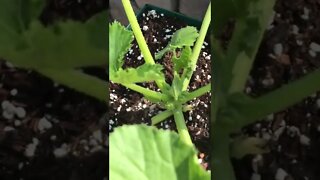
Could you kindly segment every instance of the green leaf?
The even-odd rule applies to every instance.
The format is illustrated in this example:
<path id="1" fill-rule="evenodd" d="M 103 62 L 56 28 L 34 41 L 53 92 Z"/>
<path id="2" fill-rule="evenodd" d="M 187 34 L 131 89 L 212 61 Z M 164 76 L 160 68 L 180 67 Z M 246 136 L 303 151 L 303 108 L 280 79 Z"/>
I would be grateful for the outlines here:
<path id="1" fill-rule="evenodd" d="M 142 82 L 146 82 L 153 81 L 164 78 L 164 74 L 162 72 L 163 67 L 159 64 L 144 64 L 136 68 L 119 69 L 118 71 L 113 74 L 110 74 L 110 79 L 116 83 L 127 84 Z"/>
<path id="2" fill-rule="evenodd" d="M 191 26 L 188 26 L 181 29 L 180 29 L 174 33 L 168 45 L 162 50 L 157 53 L 156 54 L 156 59 L 161 59 L 166 52 L 172 51 L 178 48 L 181 48 L 185 46 L 193 46 L 194 44 L 194 43 L 199 35 L 198 32 L 196 28 Z"/>
<path id="3" fill-rule="evenodd" d="M 109 54 L 109 66 L 110 74 L 117 72 L 122 66 L 124 62 L 123 58 L 124 58 L 125 53 L 128 51 L 131 46 L 131 42 L 133 41 L 133 32 L 128 30 L 118 22 L 113 22 L 115 23 L 109 24 L 109 49 L 110 47 Z"/>
<path id="4" fill-rule="evenodd" d="M 196 150 L 192 147 L 184 143 L 177 134 L 169 131 L 160 130 L 153 127 L 142 125 L 134 125 L 132 126 L 124 126 L 115 129 L 115 130 L 110 136 L 110 179 L 123 180 L 162 180 L 166 179 L 173 180 L 210 180 L 210 174 L 205 171 L 195 160 Z"/>
<path id="5" fill-rule="evenodd" d="M 182 51 L 180 57 L 173 57 L 172 60 L 174 64 L 174 71 L 178 73 L 179 73 L 181 69 L 184 69 L 188 67 L 191 67 L 191 62 L 190 58 L 192 54 L 192 51 L 190 46 L 186 46 Z"/>

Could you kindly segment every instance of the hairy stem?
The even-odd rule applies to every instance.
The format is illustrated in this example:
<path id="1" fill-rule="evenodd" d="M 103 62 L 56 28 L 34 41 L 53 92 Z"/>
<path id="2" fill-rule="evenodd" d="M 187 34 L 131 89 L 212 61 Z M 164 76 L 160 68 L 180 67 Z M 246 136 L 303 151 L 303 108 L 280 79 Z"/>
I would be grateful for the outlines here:
<path id="1" fill-rule="evenodd" d="M 137 20 L 133 9 L 131 5 L 130 0 L 122 0 L 122 3 L 124 7 L 126 14 L 132 28 L 133 32 L 138 44 L 142 54 L 146 62 L 147 63 L 151 64 L 155 64 L 153 57 L 144 38 L 143 34 L 140 28 L 139 24 Z M 157 86 L 161 89 L 162 93 L 164 91 L 164 87 L 166 83 L 164 80 L 157 80 L 156 82 Z"/>
<path id="2" fill-rule="evenodd" d="M 230 115 L 229 119 L 236 119 L 239 124 L 237 125 L 240 127 L 250 124 L 258 120 L 263 118 L 272 113 L 280 111 L 288 107 L 297 103 L 308 96 L 320 90 L 320 85 L 319 81 L 320 77 L 320 70 L 316 70 L 302 78 L 282 87 L 271 92 L 256 99 L 248 98 L 239 101 L 231 102 L 233 107 L 238 107 L 228 115 Z"/>
<path id="3" fill-rule="evenodd" d="M 157 124 L 163 121 L 173 115 L 173 112 L 170 110 L 166 110 L 162 112 L 151 118 L 152 124 L 153 125 Z M 192 106 L 190 105 L 186 105 L 184 106 L 183 107 L 183 112 L 186 112 L 192 110 Z"/>
<path id="4" fill-rule="evenodd" d="M 211 91 L 211 83 L 208 84 L 198 89 L 187 94 L 185 98 L 182 103 L 185 103 L 189 101 L 194 99 L 195 98 L 199 97 Z"/>
<path id="5" fill-rule="evenodd" d="M 166 101 L 170 98 L 167 95 L 154 91 L 151 90 L 137 85 L 135 84 L 122 84 L 126 87 L 142 94 L 146 97 L 149 97 L 159 102 L 164 101 Z"/>
<path id="6" fill-rule="evenodd" d="M 230 144 L 229 133 L 225 131 L 225 129 L 221 127 L 216 127 L 214 131 L 211 131 L 212 135 L 212 140 L 211 144 L 213 145 L 212 148 L 212 153 L 214 154 L 211 158 L 212 165 L 213 169 L 213 171 L 211 174 L 211 179 L 218 180 L 236 180 L 236 179 L 230 157 Z"/>
<path id="7" fill-rule="evenodd" d="M 168 118 L 172 115 L 173 115 L 173 112 L 170 110 L 166 110 L 162 112 L 151 118 L 152 124 L 153 125 L 155 125 L 163 121 Z"/>
<path id="8" fill-rule="evenodd" d="M 54 81 L 58 83 L 62 84 L 68 87 L 76 90 L 93 97 L 101 101 L 107 101 L 108 92 L 107 83 L 107 82 L 100 79 L 96 77 L 85 74 L 79 71 L 73 70 L 74 69 L 69 70 L 43 69 L 37 69 L 37 71 L 45 76 L 49 77 Z"/>
<path id="9" fill-rule="evenodd" d="M 177 109 L 176 111 L 175 109 L 173 113 L 174 117 L 175 123 L 177 127 L 178 132 L 182 140 L 186 143 L 191 146 L 193 146 L 193 144 L 187 128 L 183 114 L 182 109 Z"/>
<path id="10" fill-rule="evenodd" d="M 211 3 L 210 3 L 207 10 L 201 27 L 199 35 L 196 42 L 190 59 L 192 63 L 192 70 L 185 70 L 183 73 L 183 79 L 185 79 L 183 83 L 182 91 L 184 91 L 186 90 L 188 86 L 194 70 L 195 70 L 198 58 L 204 41 L 208 30 L 210 25 L 211 19 Z"/>

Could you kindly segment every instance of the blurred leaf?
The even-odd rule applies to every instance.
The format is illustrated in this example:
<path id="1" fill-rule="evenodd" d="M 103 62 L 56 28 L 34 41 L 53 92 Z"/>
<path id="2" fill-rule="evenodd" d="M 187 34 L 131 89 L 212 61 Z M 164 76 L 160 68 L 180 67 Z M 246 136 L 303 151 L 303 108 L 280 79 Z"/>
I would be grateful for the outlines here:
<path id="1" fill-rule="evenodd" d="M 268 147 L 266 146 L 268 141 L 260 138 L 252 137 L 243 137 L 241 136 L 234 140 L 231 145 L 231 155 L 236 158 L 239 159 L 240 159 L 246 155 L 251 154 L 258 154 L 267 153 L 270 151 Z"/>
<path id="2" fill-rule="evenodd" d="M 106 13 L 104 12 L 94 17 L 85 23 L 71 21 L 61 22 L 49 27 L 44 27 L 37 19 L 43 5 L 43 1 L 37 0 L 27 0 L 29 1 L 15 0 L 12 1 L 4 0 L 0 2 L 0 38 L 1 42 L 0 49 L 0 56 L 5 59 L 12 62 L 17 67 L 38 69 L 45 68 L 65 68 L 63 69 L 86 66 L 106 65 L 107 43 L 106 39 L 100 37 L 100 40 L 92 40 L 97 34 L 97 29 L 105 29 L 102 31 L 100 30 L 99 36 L 107 36 L 106 23 Z M 103 44 L 101 39 L 104 39 Z"/>
<path id="3" fill-rule="evenodd" d="M 134 125 L 132 126 L 123 126 L 115 129 L 115 130 L 110 136 L 110 175 L 110 179 L 123 180 L 162 180 L 166 179 L 173 180 L 209 180 L 211 175 L 203 169 L 194 158 L 196 154 L 196 150 L 192 147 L 184 143 L 177 134 L 169 131 L 160 130 L 154 127 L 142 125 Z"/>

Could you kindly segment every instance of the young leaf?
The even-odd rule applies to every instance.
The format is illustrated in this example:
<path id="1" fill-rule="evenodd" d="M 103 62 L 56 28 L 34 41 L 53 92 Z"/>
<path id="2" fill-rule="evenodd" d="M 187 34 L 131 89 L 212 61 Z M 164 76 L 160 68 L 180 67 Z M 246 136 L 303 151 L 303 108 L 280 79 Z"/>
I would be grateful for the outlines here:
<path id="1" fill-rule="evenodd" d="M 195 160 L 196 150 L 192 147 L 184 143 L 177 134 L 169 131 L 160 130 L 154 127 L 142 125 L 134 125 L 132 126 L 124 126 L 115 129 L 115 130 L 110 136 L 110 154 L 113 154 L 110 157 L 110 179 L 123 180 L 161 180 L 165 179 L 176 180 L 210 180 L 210 174 L 205 171 Z"/>
<path id="2" fill-rule="evenodd" d="M 128 51 L 131 46 L 131 42 L 133 41 L 133 32 L 128 30 L 118 22 L 113 22 L 115 23 L 109 24 L 109 48 L 110 46 L 109 55 L 109 66 L 110 74 L 112 74 L 118 71 L 122 66 L 124 62 L 123 58 L 124 58 L 125 53 Z"/>
<path id="3" fill-rule="evenodd" d="M 179 70 L 189 67 L 191 67 L 191 63 L 190 58 L 192 54 L 192 51 L 190 46 L 186 46 L 182 51 L 180 57 L 173 57 L 172 60 L 174 64 L 174 71 L 178 73 L 181 71 Z"/>
<path id="4" fill-rule="evenodd" d="M 172 51 L 178 48 L 181 48 L 185 46 L 193 46 L 194 43 L 199 35 L 197 30 L 196 28 L 191 26 L 188 26 L 181 29 L 180 29 L 174 33 L 168 45 L 162 50 L 157 53 L 156 52 L 155 58 L 157 59 L 161 59 L 166 52 Z"/>
<path id="5" fill-rule="evenodd" d="M 110 73 L 110 79 L 116 83 L 127 84 L 142 82 L 146 82 L 153 81 L 164 78 L 164 74 L 162 72 L 163 67 L 159 64 L 144 64 L 136 68 L 119 69 L 118 71 L 114 73 Z"/>
<path id="6" fill-rule="evenodd" d="M 181 79 L 177 73 L 175 73 L 174 78 L 172 82 L 172 90 L 171 92 L 175 100 L 179 100 L 178 99 L 181 93 L 183 81 L 182 83 Z"/>

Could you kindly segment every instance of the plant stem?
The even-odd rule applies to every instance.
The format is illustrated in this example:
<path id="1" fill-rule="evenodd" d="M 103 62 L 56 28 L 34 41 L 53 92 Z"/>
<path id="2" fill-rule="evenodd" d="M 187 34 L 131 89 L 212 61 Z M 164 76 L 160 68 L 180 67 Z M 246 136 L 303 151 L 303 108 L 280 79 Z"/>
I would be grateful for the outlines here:
<path id="1" fill-rule="evenodd" d="M 190 59 L 192 64 L 192 70 L 186 70 L 184 71 L 182 76 L 184 80 L 183 84 L 182 91 L 185 91 L 186 90 L 188 86 L 194 70 L 195 70 L 198 58 L 204 41 L 208 30 L 210 25 L 211 19 L 211 1 L 210 3 L 207 10 L 202 24 L 201 27 L 198 39 L 197 40 L 193 49 L 193 51 Z"/>
<path id="2" fill-rule="evenodd" d="M 215 129 L 211 131 L 212 140 L 211 144 L 213 145 L 212 148 L 212 154 L 213 154 L 211 159 L 213 170 L 211 174 L 211 179 L 218 180 L 236 180 L 236 179 L 230 157 L 230 145 L 229 132 L 227 131 L 222 127 L 215 127 Z"/>
<path id="3" fill-rule="evenodd" d="M 129 0 L 122 0 L 122 3 L 128 19 L 132 28 L 133 32 L 138 44 L 142 54 L 146 62 L 147 63 L 151 64 L 155 64 L 153 57 L 144 38 L 143 34 L 140 28 L 139 24 L 137 20 L 133 9 Z M 156 81 L 157 86 L 161 89 L 162 93 L 164 91 L 164 87 L 166 83 L 164 80 L 156 80 Z"/>
<path id="4" fill-rule="evenodd" d="M 172 115 L 174 113 L 170 110 L 166 110 L 162 112 L 151 118 L 152 124 L 153 125 L 155 125 L 163 121 Z"/>
<path id="5" fill-rule="evenodd" d="M 187 128 L 181 108 L 179 109 L 174 110 L 173 114 L 174 116 L 175 123 L 177 127 L 178 132 L 182 140 L 187 144 L 191 146 L 193 146 L 193 144 Z"/>
<path id="6" fill-rule="evenodd" d="M 315 70 L 315 71 L 291 83 L 273 91 L 256 99 L 251 98 L 247 98 L 247 100 L 242 100 L 235 102 L 233 102 L 232 106 L 238 108 L 228 115 L 230 119 L 236 119 L 239 124 L 237 125 L 240 127 L 250 124 L 272 113 L 280 111 L 288 107 L 297 103 L 308 96 L 320 90 L 320 85 L 319 81 L 320 77 L 320 70 Z"/>
<path id="7" fill-rule="evenodd" d="M 199 97 L 211 91 L 211 83 L 208 84 L 196 90 L 191 92 L 186 95 L 186 99 L 184 99 L 182 103 L 185 103 L 189 101 L 194 99 L 195 98 Z"/>
<path id="8" fill-rule="evenodd" d="M 37 71 L 45 76 L 50 77 L 53 81 L 64 85 L 88 95 L 93 97 L 101 101 L 106 102 L 108 97 L 108 93 L 107 82 L 100 79 L 96 77 L 85 74 L 79 71 L 73 70 L 74 69 L 69 70 L 45 69 L 37 69 Z"/>
<path id="9" fill-rule="evenodd" d="M 149 97 L 160 102 L 162 101 L 166 101 L 170 98 L 167 95 L 151 90 L 140 86 L 135 84 L 122 84 L 126 87 L 142 94 L 146 97 Z"/>
<path id="10" fill-rule="evenodd" d="M 151 118 L 152 124 L 153 125 L 157 124 L 163 121 L 172 115 L 173 115 L 173 112 L 170 110 L 166 110 L 162 112 Z M 188 112 L 186 111 L 192 110 L 192 106 L 190 105 L 187 105 L 183 106 L 183 112 Z"/>

